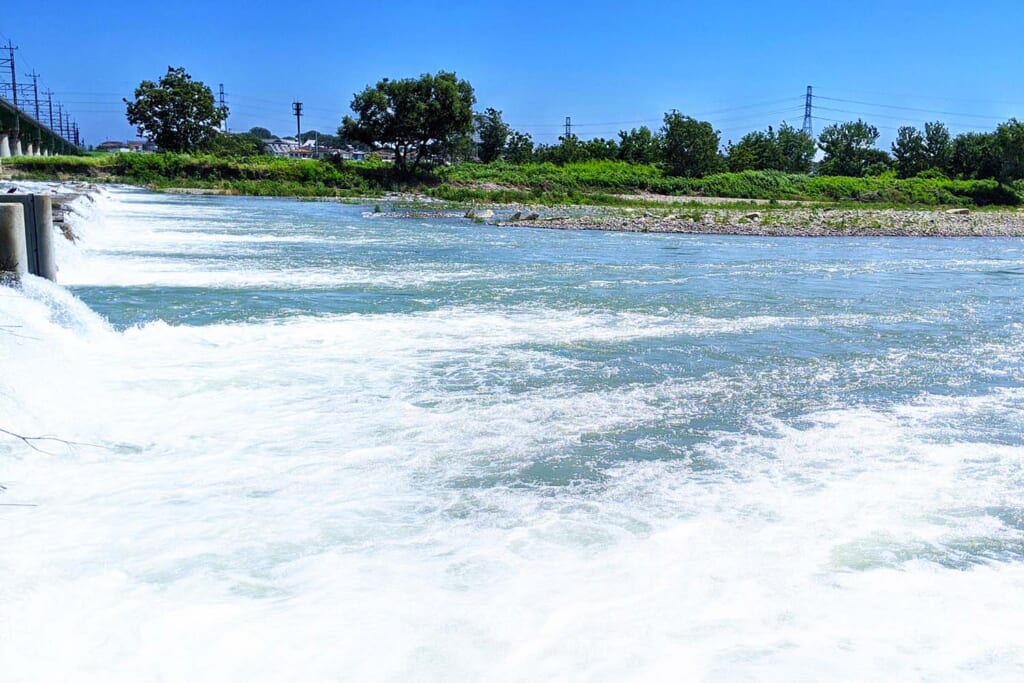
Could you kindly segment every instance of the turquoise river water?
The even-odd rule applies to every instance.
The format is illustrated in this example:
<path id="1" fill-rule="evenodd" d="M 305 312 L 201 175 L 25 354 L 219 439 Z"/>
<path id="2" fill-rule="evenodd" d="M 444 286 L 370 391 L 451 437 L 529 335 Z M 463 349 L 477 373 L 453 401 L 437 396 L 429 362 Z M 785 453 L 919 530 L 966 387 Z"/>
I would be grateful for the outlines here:
<path id="1" fill-rule="evenodd" d="M 59 243 L 60 287 L 30 277 L 22 290 L 0 290 L 0 427 L 26 436 L 52 435 L 73 442 L 0 440 L 0 680 L 9 681 L 618 681 L 1023 680 L 1024 666 L 1024 242 L 1012 239 L 801 239 L 554 231 L 492 227 L 456 218 L 395 218 L 339 203 L 221 197 L 177 197 L 113 187 L 77 204 L 78 245 Z"/>

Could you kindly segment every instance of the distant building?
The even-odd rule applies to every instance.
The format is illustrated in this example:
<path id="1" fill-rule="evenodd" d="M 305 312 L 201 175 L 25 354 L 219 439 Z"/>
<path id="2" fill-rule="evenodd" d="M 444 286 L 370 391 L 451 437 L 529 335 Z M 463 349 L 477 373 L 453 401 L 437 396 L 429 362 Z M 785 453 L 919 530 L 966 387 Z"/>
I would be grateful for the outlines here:
<path id="1" fill-rule="evenodd" d="M 345 145 L 341 147 L 320 144 L 314 139 L 306 140 L 300 144 L 296 138 L 272 138 L 263 140 L 267 153 L 278 157 L 297 158 L 328 158 L 337 157 L 347 161 L 355 161 L 360 162 L 365 160 L 369 152 L 357 148 L 351 145 Z M 384 149 L 382 157 L 390 152 Z M 393 160 L 393 154 L 389 157 Z"/>
<path id="2" fill-rule="evenodd" d="M 286 157 L 292 156 L 292 152 L 298 145 L 297 141 L 293 138 L 270 138 L 263 141 L 266 147 L 266 152 L 275 156 Z"/>
<path id="3" fill-rule="evenodd" d="M 129 143 L 118 141 L 105 141 L 96 146 L 97 150 L 108 152 L 127 152 L 131 151 Z"/>
<path id="4" fill-rule="evenodd" d="M 125 142 L 117 141 L 106 141 L 96 146 L 96 150 L 113 153 L 122 152 L 133 152 L 137 153 L 146 152 L 155 152 L 159 149 L 155 143 L 147 141 L 129 141 Z"/>

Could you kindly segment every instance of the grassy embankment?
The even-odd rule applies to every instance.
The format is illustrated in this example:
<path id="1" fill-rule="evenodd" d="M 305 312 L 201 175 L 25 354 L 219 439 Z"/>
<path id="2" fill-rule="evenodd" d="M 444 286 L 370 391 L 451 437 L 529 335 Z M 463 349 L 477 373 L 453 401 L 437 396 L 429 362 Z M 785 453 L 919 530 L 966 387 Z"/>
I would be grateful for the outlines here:
<path id="1" fill-rule="evenodd" d="M 665 204 L 635 195 L 662 195 L 682 204 L 699 197 L 725 197 L 758 200 L 786 200 L 862 206 L 975 207 L 1021 205 L 1024 186 L 1010 187 L 991 180 L 950 180 L 942 178 L 860 178 L 796 175 L 759 171 L 718 174 L 698 179 L 667 176 L 656 166 L 626 164 L 622 162 L 590 162 L 560 166 L 549 164 L 461 164 L 410 177 L 398 178 L 389 164 L 367 162 L 335 164 L 331 162 L 260 157 L 243 160 L 171 154 L 118 154 L 88 157 L 44 157 L 5 162 L 15 177 L 38 179 L 80 179 L 138 184 L 160 189 L 182 187 L 219 190 L 234 194 L 311 197 L 368 197 L 391 191 L 419 192 L 438 199 L 462 203 L 512 203 L 558 205 L 648 206 Z"/>
<path id="2" fill-rule="evenodd" d="M 595 192 L 613 194 L 646 193 L 677 196 L 683 201 L 690 197 L 724 197 L 767 200 L 794 200 L 810 202 L 865 204 L 888 206 L 1016 206 L 1022 203 L 1023 186 L 1015 188 L 1000 184 L 993 180 L 958 180 L 923 178 L 900 179 L 886 177 L 866 178 L 796 175 L 767 171 L 752 171 L 717 174 L 698 179 L 666 176 L 657 167 L 616 162 L 589 162 L 558 167 L 552 164 L 531 164 L 519 166 L 504 164 L 467 164 L 439 169 L 437 173 L 443 182 L 428 193 L 439 198 L 463 201 L 524 201 L 538 189 L 551 195 L 562 195 L 570 199 Z"/>

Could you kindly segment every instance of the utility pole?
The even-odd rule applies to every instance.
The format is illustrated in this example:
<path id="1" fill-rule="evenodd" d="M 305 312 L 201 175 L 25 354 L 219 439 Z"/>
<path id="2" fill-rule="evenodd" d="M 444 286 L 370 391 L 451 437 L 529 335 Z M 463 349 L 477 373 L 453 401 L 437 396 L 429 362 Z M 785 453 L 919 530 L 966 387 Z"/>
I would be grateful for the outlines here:
<path id="1" fill-rule="evenodd" d="M 39 75 L 33 69 L 33 72 L 25 75 L 33 79 L 33 88 L 34 110 L 35 118 L 37 122 L 40 120 L 40 115 L 37 81 Z"/>
<path id="2" fill-rule="evenodd" d="M 565 138 L 568 139 L 572 136 L 571 128 L 572 130 L 571 118 L 570 116 L 566 116 L 565 121 Z"/>
<path id="3" fill-rule="evenodd" d="M 47 125 L 52 131 L 54 127 L 53 107 L 52 98 L 52 91 L 48 89 L 43 94 L 47 96 L 48 102 L 48 120 Z"/>
<path id="4" fill-rule="evenodd" d="M 74 143 L 76 147 L 80 147 L 80 139 L 79 128 L 77 122 L 73 122 L 73 129 Z"/>
<path id="5" fill-rule="evenodd" d="M 806 90 L 805 111 L 802 130 L 809 138 L 813 139 L 812 113 L 813 91 L 812 86 L 808 85 Z"/>
<path id="6" fill-rule="evenodd" d="M 63 109 L 62 104 L 58 103 L 57 107 L 58 111 L 58 125 L 57 132 L 63 139 L 64 135 L 63 128 L 64 128 L 63 121 Z"/>
<path id="7" fill-rule="evenodd" d="M 9 56 L 7 60 L 10 68 L 12 91 L 12 98 L 15 111 L 14 124 L 12 129 L 14 145 L 16 148 L 19 144 L 20 135 L 20 118 L 18 104 L 18 91 L 16 79 L 16 70 L 14 52 L 17 49 L 8 38 L 7 48 Z"/>
<path id="8" fill-rule="evenodd" d="M 18 49 L 18 47 L 13 45 L 9 39 L 8 44 L 5 46 L 9 54 L 8 58 L 2 61 L 7 63 L 10 70 L 12 94 L 12 98 L 13 104 L 16 110 L 18 109 L 18 90 L 16 78 L 16 69 L 14 51 Z"/>
<path id="9" fill-rule="evenodd" d="M 301 137 L 301 119 L 303 103 L 295 100 L 292 104 L 293 112 L 296 117 L 297 125 L 297 132 L 296 139 L 299 144 L 301 144 L 300 135 Z"/>
<path id="10" fill-rule="evenodd" d="M 226 111 L 225 95 L 223 82 L 219 86 L 219 106 Z M 225 133 L 228 131 L 227 122 L 227 118 L 226 115 L 222 123 L 222 128 Z"/>

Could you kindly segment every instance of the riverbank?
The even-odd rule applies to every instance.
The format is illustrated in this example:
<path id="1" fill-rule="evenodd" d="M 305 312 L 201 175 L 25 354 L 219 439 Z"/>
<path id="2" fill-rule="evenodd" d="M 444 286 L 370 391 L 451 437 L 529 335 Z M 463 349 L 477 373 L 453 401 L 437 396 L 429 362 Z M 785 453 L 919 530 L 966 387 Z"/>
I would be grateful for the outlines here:
<path id="1" fill-rule="evenodd" d="M 441 218 L 507 227 L 649 233 L 708 234 L 793 237 L 1024 237 L 1024 209 L 998 208 L 972 209 L 851 208 L 847 206 L 788 202 L 758 203 L 747 200 L 723 200 L 719 198 L 694 198 L 686 203 L 653 202 L 642 206 L 570 205 L 472 203 L 441 200 L 426 194 L 411 192 L 390 192 L 372 196 L 324 197 L 299 197 L 295 199 L 365 204 L 367 214 L 410 220 Z M 91 194 L 108 183 L 54 183 L 54 221 L 69 241 L 77 238 L 64 218 L 69 206 L 79 196 L 91 200 Z M 203 188 L 165 188 L 157 192 L 187 195 L 220 195 L 226 191 Z M 49 183 L 7 181 L 0 184 L 0 188 L 20 187 L 27 191 L 38 191 Z"/>
<path id="2" fill-rule="evenodd" d="M 593 230 L 626 232 L 813 237 L 856 237 L 869 236 L 910 237 L 918 236 L 977 237 L 1024 237 L 1024 211 L 994 210 L 985 211 L 951 210 L 903 210 L 839 209 L 815 207 L 776 209 L 765 211 L 742 211 L 723 209 L 696 209 L 685 212 L 624 211 L 593 213 L 513 214 L 506 220 L 499 220 L 498 225 L 569 230 Z"/>

